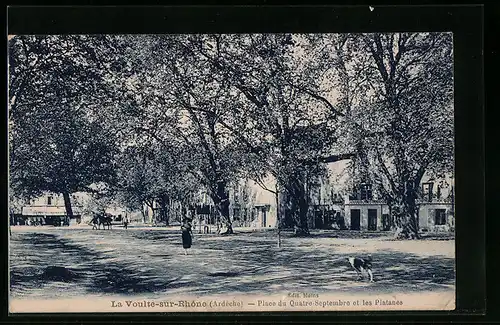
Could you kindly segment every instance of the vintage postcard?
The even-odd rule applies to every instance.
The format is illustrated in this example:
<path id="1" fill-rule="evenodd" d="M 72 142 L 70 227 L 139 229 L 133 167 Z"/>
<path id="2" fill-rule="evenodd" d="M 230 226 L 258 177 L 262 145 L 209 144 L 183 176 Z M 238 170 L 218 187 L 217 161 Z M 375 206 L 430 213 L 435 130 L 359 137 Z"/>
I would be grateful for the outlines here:
<path id="1" fill-rule="evenodd" d="M 10 35 L 8 43 L 9 101 L 9 309 L 11 313 L 122 312 L 215 312 L 455 310 L 455 269 L 453 33 L 386 33 L 288 34 L 48 35 Z"/>

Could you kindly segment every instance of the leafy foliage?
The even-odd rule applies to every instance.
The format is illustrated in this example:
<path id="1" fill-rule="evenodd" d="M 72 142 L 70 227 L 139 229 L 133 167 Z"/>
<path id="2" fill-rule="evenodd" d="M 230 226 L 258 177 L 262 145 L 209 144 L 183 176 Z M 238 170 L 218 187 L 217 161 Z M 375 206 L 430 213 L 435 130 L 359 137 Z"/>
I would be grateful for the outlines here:
<path id="1" fill-rule="evenodd" d="M 416 202 L 419 185 L 424 174 L 439 175 L 453 170 L 453 111 L 452 36 L 445 33 L 376 33 L 372 34 L 276 34 L 105 36 L 16 36 L 9 41 L 9 80 L 11 187 L 14 192 L 28 196 L 47 190 L 62 193 L 81 191 L 96 192 L 94 184 L 105 184 L 108 192 L 132 209 L 157 200 L 164 206 L 179 202 L 186 206 L 192 204 L 200 186 L 208 192 L 229 232 L 231 228 L 229 190 L 238 191 L 240 180 L 250 178 L 260 184 L 271 175 L 277 183 L 274 189 L 267 188 L 279 198 L 279 213 L 301 234 L 308 234 L 307 217 L 311 189 L 327 176 L 325 164 L 350 158 L 351 186 L 370 181 L 378 193 L 391 207 L 400 234 L 404 237 L 416 236 Z"/>
<path id="2" fill-rule="evenodd" d="M 109 182 L 113 176 L 116 141 L 113 130 L 105 125 L 93 112 L 112 100 L 107 74 L 112 72 L 105 67 L 112 64 L 109 54 L 116 51 L 106 37 L 76 36 L 16 36 L 9 41 L 10 161 L 11 190 L 22 196 L 34 196 L 45 190 L 65 194 L 68 215 L 72 215 L 69 194 L 88 189 L 91 184 L 101 182 Z"/>
<path id="3" fill-rule="evenodd" d="M 424 173 L 445 173 L 453 170 L 453 114 L 452 43 L 451 34 L 435 33 L 397 33 L 395 34 L 366 34 L 341 36 L 333 46 L 336 50 L 331 61 L 336 62 L 332 68 L 337 76 L 337 84 L 340 91 L 338 102 L 345 110 L 348 126 L 352 129 L 343 140 L 357 153 L 351 167 L 354 176 L 353 183 L 372 181 L 381 195 L 391 206 L 398 229 L 398 235 L 405 237 L 414 237 L 419 236 L 416 221 L 416 201 L 419 186 Z"/>

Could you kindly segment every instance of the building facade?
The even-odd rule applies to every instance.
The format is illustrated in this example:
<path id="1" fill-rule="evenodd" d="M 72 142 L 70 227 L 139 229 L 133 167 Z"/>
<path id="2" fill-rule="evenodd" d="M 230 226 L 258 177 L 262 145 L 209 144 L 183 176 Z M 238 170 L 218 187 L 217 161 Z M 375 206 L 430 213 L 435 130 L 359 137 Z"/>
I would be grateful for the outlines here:
<path id="1" fill-rule="evenodd" d="M 416 202 L 417 208 L 417 217 L 419 229 L 421 231 L 443 232 L 454 231 L 455 224 L 454 217 L 454 202 L 453 183 L 447 184 L 448 190 L 443 197 L 442 185 L 436 186 L 436 183 L 432 181 L 421 182 L 421 187 L 418 193 L 418 198 Z M 392 219 L 389 206 L 384 202 L 373 197 L 369 184 L 361 184 L 362 191 L 355 195 L 346 196 L 345 211 L 346 228 L 353 230 L 384 231 L 391 230 L 394 223 Z M 433 191 L 434 185 L 439 190 Z"/>
<path id="2" fill-rule="evenodd" d="M 246 181 L 242 180 L 239 184 L 229 189 L 229 216 L 232 222 L 233 227 L 241 227 L 257 229 L 266 228 L 275 228 L 277 223 L 276 212 L 276 200 L 274 194 L 262 188 L 252 181 Z M 170 202 L 166 207 L 169 218 L 169 224 L 176 224 L 180 222 L 189 205 L 193 210 L 193 221 L 194 227 L 199 231 L 215 232 L 221 226 L 219 214 L 208 192 L 201 188 L 200 191 L 191 199 L 189 204 L 175 201 Z M 162 223 L 161 217 L 162 209 L 159 198 L 152 201 L 152 206 L 144 204 L 143 208 L 144 222 L 149 224 Z M 267 185 L 274 186 L 272 183 Z"/>
<path id="3" fill-rule="evenodd" d="M 391 224 L 389 210 L 388 206 L 384 202 L 372 200 L 371 201 L 351 200 L 345 204 L 345 224 L 347 229 L 354 230 L 364 230 L 375 231 L 379 230 L 386 231 L 391 229 Z"/>
<path id="4" fill-rule="evenodd" d="M 25 200 L 20 213 L 11 218 L 11 225 L 53 225 L 57 226 L 62 225 L 72 225 L 81 223 L 82 219 L 82 206 L 79 204 L 78 195 L 71 196 L 73 217 L 68 219 L 67 215 L 64 200 L 62 195 L 47 192 L 40 196 L 26 201 Z"/>

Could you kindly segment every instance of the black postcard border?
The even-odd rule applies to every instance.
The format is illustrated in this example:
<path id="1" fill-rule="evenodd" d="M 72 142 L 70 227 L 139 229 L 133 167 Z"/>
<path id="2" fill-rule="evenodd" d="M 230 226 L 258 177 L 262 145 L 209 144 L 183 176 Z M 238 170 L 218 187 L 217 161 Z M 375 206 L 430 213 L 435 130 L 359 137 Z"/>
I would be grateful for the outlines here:
<path id="1" fill-rule="evenodd" d="M 456 158 L 456 270 L 457 310 L 450 312 L 403 312 L 302 312 L 252 313 L 172 313 L 136 314 L 128 313 L 108 315 L 98 314 L 10 314 L 9 321 L 26 321 L 30 318 L 58 322 L 82 319 L 89 321 L 112 319 L 125 322 L 149 320 L 162 322 L 171 321 L 178 323 L 187 321 L 218 322 L 243 320 L 248 318 L 271 321 L 334 321 L 348 322 L 359 321 L 371 315 L 370 321 L 377 321 L 378 316 L 383 316 L 385 321 L 394 321 L 409 318 L 415 320 L 463 319 L 476 320 L 485 312 L 486 303 L 485 208 L 484 88 L 483 69 L 483 5 L 446 6 L 442 5 L 389 6 L 373 5 L 373 11 L 366 6 L 306 6 L 296 5 L 280 6 L 251 4 L 242 6 L 145 6 L 43 7 L 15 6 L 7 8 L 7 29 L 4 35 L 7 44 L 7 34 L 147 34 L 176 33 L 309 32 L 322 32 L 452 31 L 454 39 Z M 3 179 L 4 203 L 7 203 L 7 173 L 3 173 Z M 4 166 L 7 171 L 7 141 L 3 141 Z M 4 247 L 8 247 L 8 231 L 2 232 Z M 8 301 L 7 277 L 3 283 L 7 297 L 4 301 Z M 4 254 L 5 270 L 8 265 L 8 254 Z M 4 306 L 4 314 L 8 314 L 8 306 Z"/>

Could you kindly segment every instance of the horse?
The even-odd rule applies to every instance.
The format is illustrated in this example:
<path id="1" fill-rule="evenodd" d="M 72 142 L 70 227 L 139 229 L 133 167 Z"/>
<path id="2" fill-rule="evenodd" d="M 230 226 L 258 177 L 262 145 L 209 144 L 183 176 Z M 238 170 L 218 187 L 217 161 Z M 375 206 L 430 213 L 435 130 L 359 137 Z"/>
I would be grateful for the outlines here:
<path id="1" fill-rule="evenodd" d="M 103 225 L 103 231 L 105 228 L 107 224 L 109 230 L 111 229 L 111 225 L 112 217 L 105 213 L 102 214 L 94 214 L 94 216 L 92 220 L 91 220 L 89 224 L 92 224 L 92 229 L 99 230 L 100 230 L 100 226 Z"/>

